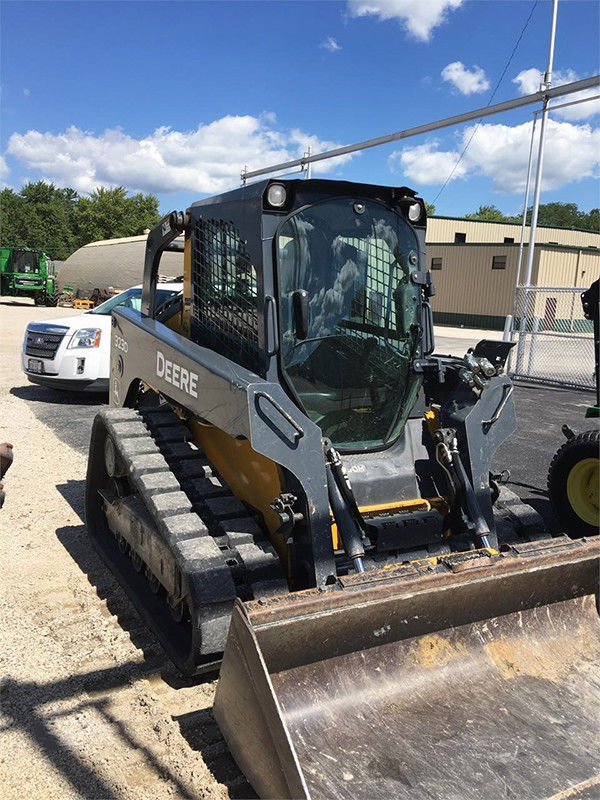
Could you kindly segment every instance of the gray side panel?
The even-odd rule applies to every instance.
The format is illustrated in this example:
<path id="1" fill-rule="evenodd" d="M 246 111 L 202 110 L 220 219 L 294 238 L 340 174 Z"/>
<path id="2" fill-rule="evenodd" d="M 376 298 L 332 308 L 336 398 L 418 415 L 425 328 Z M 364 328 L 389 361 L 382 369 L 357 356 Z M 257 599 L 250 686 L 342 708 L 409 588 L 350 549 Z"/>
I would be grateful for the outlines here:
<path id="1" fill-rule="evenodd" d="M 223 357 L 186 339 L 165 326 L 130 309 L 120 309 L 113 314 L 110 403 L 117 406 L 124 405 L 129 387 L 137 378 L 142 380 L 182 407 L 234 437 L 247 438 L 255 451 L 264 455 L 288 470 L 298 480 L 307 499 L 310 517 L 308 524 L 310 539 L 301 550 L 317 585 L 323 585 L 328 576 L 335 574 L 330 528 L 329 506 L 320 428 L 310 421 L 291 401 L 278 384 L 267 381 Z"/>

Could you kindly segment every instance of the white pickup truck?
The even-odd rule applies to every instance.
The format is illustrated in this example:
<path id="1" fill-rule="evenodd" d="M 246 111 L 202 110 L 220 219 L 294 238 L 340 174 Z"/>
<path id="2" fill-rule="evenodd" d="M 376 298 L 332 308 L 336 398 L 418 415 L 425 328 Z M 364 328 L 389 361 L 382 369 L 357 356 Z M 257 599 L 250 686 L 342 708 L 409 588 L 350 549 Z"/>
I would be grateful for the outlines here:
<path id="1" fill-rule="evenodd" d="M 49 322 L 31 322 L 27 327 L 22 349 L 22 369 L 30 381 L 57 389 L 108 392 L 110 366 L 111 310 L 118 306 L 140 309 L 142 286 L 135 286 L 117 295 L 91 310 L 75 316 L 53 319 Z M 182 284 L 178 282 L 162 282 L 157 285 L 156 308 L 182 293 Z"/>

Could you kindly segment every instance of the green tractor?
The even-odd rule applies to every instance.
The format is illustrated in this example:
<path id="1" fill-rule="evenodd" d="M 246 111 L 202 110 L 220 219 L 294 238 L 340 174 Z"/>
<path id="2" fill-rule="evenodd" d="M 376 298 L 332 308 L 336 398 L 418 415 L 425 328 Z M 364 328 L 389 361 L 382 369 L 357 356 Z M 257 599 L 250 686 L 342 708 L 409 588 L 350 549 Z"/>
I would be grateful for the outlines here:
<path id="1" fill-rule="evenodd" d="M 576 434 L 566 423 L 561 428 L 567 440 L 556 452 L 550 466 L 548 476 L 548 491 L 550 502 L 556 517 L 564 530 L 568 530 L 572 536 L 581 537 L 597 534 L 600 526 L 600 508 L 599 497 L 600 475 L 600 431 L 596 428 Z M 600 322 L 599 289 L 600 281 L 596 280 L 581 297 L 585 317 L 593 322 L 595 362 L 595 404 L 588 407 L 585 418 L 598 418 L 600 414 Z"/>
<path id="2" fill-rule="evenodd" d="M 37 305 L 55 306 L 57 302 L 56 283 L 55 275 L 50 272 L 48 256 L 42 251 L 23 247 L 1 247 L 0 252 L 0 295 L 15 297 L 32 297 Z"/>

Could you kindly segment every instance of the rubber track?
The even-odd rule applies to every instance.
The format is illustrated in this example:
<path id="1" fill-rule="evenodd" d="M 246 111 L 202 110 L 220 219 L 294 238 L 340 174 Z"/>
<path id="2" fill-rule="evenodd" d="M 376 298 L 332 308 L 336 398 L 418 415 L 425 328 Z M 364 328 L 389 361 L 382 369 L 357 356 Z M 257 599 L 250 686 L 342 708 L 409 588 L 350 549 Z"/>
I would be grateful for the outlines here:
<path id="1" fill-rule="evenodd" d="M 523 502 L 517 494 L 502 484 L 499 488 L 499 495 L 494 507 L 495 522 L 499 545 L 527 541 L 533 541 L 546 538 L 551 538 L 551 534 L 547 531 L 545 523 L 541 515 L 531 506 Z"/>
<path id="2" fill-rule="evenodd" d="M 200 671 L 207 656 L 219 657 L 224 648 L 233 604 L 236 597 L 246 600 L 287 593 L 288 586 L 277 555 L 263 530 L 216 472 L 202 451 L 192 441 L 191 432 L 171 410 L 158 407 L 151 409 L 110 409 L 100 412 L 105 426 L 119 452 L 131 483 L 143 501 L 160 537 L 167 545 L 180 571 L 192 609 L 192 634 L 197 643 L 190 648 L 190 660 L 169 652 L 178 667 L 188 674 Z"/>

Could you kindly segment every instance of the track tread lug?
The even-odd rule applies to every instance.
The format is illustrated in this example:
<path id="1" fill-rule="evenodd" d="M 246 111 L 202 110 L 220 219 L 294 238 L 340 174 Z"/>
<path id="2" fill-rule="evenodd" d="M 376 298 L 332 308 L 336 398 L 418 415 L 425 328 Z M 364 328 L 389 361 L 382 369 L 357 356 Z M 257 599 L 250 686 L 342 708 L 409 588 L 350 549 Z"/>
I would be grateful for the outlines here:
<path id="1" fill-rule="evenodd" d="M 180 491 L 181 488 L 179 483 L 171 471 L 157 472 L 140 475 L 137 480 L 141 489 L 149 496 L 162 493 Z"/>
<path id="2" fill-rule="evenodd" d="M 156 519 L 162 519 L 184 513 L 189 513 L 191 510 L 191 504 L 186 494 L 182 490 L 177 491 L 152 495 L 147 500 L 147 505 L 151 508 L 151 512 Z"/>
<path id="3" fill-rule="evenodd" d="M 189 460 L 182 462 L 178 469 L 178 473 L 181 479 L 207 478 L 211 477 L 214 473 L 211 466 L 208 461 L 200 457 L 196 460 Z"/>
<path id="4" fill-rule="evenodd" d="M 212 518 L 217 521 L 247 516 L 247 510 L 243 503 L 238 498 L 231 494 L 225 497 L 207 498 L 204 503 Z"/>

